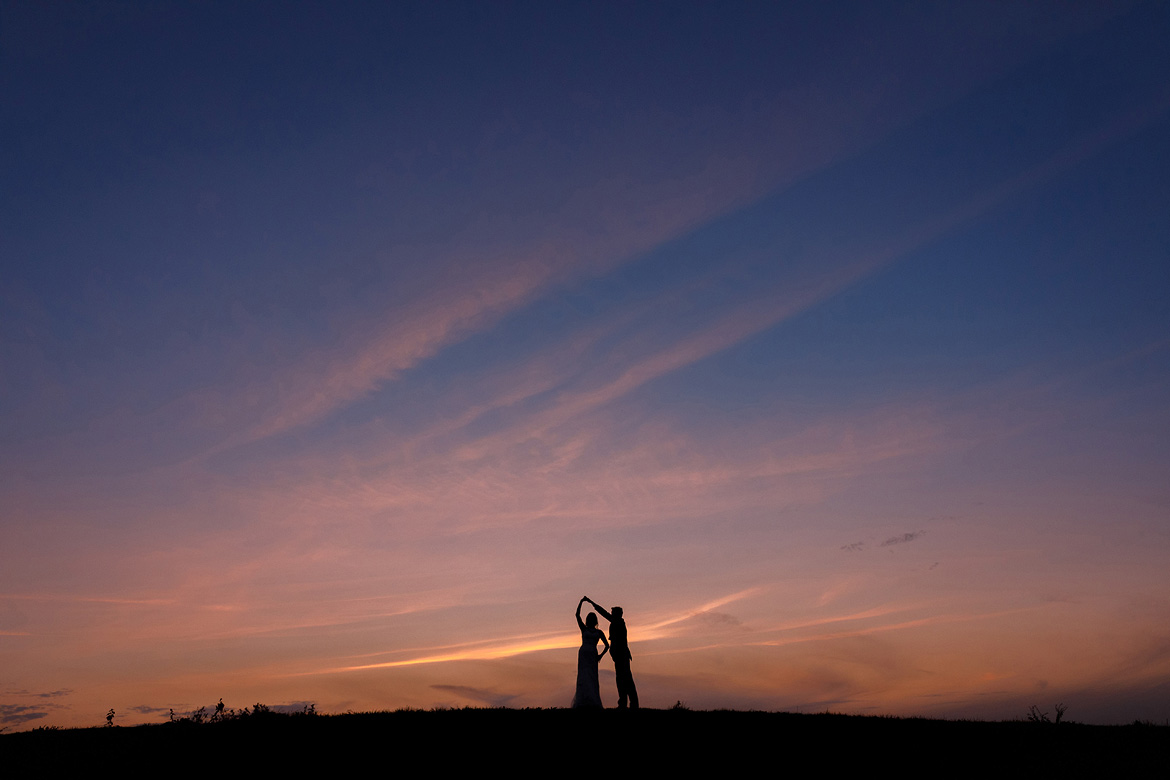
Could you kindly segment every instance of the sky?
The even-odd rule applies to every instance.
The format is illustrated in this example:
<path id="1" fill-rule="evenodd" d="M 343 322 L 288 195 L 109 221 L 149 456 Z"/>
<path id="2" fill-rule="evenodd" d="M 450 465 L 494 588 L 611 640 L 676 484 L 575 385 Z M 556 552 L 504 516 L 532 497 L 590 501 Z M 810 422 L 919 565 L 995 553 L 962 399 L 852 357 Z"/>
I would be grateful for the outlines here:
<path id="1" fill-rule="evenodd" d="M 582 595 L 624 608 L 642 705 L 1007 719 L 1064 704 L 1071 721 L 1170 720 L 1170 4 L 1152 2 L 466 3 L 2 3 L 0 17 L 0 729 L 93 725 L 155 722 L 214 703 L 344 711 L 470 706 L 563 707 L 573 699 L 579 633 L 572 613 Z M 617 704 L 612 664 L 602 661 L 602 701 Z"/>

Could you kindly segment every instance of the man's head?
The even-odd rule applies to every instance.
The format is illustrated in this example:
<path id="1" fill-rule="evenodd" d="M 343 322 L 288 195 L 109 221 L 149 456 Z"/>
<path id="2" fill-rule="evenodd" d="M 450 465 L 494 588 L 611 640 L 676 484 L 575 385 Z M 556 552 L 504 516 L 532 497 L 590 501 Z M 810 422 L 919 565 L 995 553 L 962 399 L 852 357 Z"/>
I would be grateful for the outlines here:
<path id="1" fill-rule="evenodd" d="M 612 615 L 616 618 L 621 618 L 623 615 L 623 609 L 619 606 L 614 606 L 611 611 Z"/>

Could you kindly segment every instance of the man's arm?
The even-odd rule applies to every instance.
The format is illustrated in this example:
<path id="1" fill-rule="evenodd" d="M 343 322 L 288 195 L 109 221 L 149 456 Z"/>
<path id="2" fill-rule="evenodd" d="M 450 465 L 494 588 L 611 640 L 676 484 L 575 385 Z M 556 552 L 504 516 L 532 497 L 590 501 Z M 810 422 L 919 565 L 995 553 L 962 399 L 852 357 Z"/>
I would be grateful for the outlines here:
<path id="1" fill-rule="evenodd" d="M 611 614 L 593 600 L 585 596 L 585 600 L 589 602 L 600 615 L 610 623 L 613 619 Z"/>

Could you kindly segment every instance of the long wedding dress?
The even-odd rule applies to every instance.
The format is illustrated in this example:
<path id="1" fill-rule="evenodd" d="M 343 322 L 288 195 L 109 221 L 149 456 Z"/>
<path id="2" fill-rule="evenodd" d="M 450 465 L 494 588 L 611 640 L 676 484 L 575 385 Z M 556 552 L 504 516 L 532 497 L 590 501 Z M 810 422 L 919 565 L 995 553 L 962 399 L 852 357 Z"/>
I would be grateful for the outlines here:
<path id="1" fill-rule="evenodd" d="M 576 691 L 572 704 L 572 708 L 603 708 L 599 690 L 599 678 L 598 674 L 599 658 L 597 651 L 597 643 L 603 639 L 603 632 L 596 628 L 584 627 L 582 631 L 582 643 L 578 653 L 578 661 Z"/>

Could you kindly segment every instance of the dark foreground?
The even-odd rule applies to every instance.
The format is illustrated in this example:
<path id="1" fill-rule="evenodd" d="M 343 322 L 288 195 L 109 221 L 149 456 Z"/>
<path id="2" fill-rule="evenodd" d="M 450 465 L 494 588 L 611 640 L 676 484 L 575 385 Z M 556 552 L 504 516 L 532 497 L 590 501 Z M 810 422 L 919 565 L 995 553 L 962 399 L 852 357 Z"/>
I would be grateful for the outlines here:
<path id="1" fill-rule="evenodd" d="M 810 776 L 855 771 L 884 776 L 969 776 L 980 774 L 1041 777 L 1132 776 L 1140 772 L 1163 778 L 1170 767 L 1170 726 L 1090 726 L 1074 723 L 986 722 L 728 711 L 659 710 L 586 712 L 558 709 L 468 709 L 321 715 L 275 715 L 216 723 L 176 723 L 131 727 L 47 730 L 0 735 L 0 770 L 10 777 L 92 773 L 128 776 L 218 776 L 280 772 L 313 775 L 343 773 L 414 776 L 463 770 L 520 775 L 658 775 L 665 771 Z"/>

